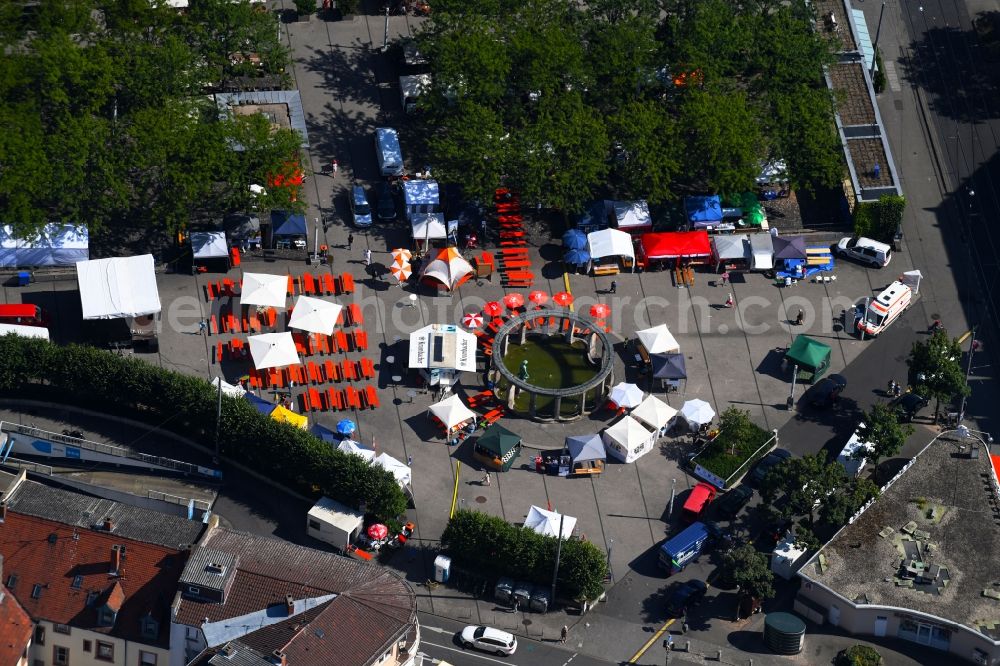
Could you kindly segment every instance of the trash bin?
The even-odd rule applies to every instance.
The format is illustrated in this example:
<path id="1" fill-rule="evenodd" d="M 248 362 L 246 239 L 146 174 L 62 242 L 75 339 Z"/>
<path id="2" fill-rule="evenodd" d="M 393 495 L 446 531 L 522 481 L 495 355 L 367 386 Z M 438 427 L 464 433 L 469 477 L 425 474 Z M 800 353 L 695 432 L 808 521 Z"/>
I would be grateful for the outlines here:
<path id="1" fill-rule="evenodd" d="M 434 580 L 441 583 L 444 583 L 448 581 L 450 574 L 451 559 L 447 556 L 439 555 L 434 559 Z"/>
<path id="2" fill-rule="evenodd" d="M 18 286 L 24 287 L 29 285 L 31 281 L 31 273 L 27 271 L 21 271 L 17 273 Z"/>
<path id="3" fill-rule="evenodd" d="M 539 585 L 534 591 L 530 599 L 529 606 L 530 610 L 541 613 L 547 612 L 550 601 L 550 591 Z"/>
<path id="4" fill-rule="evenodd" d="M 530 599 L 534 590 L 534 587 L 530 582 L 520 581 L 515 583 L 512 596 L 515 601 L 522 610 L 526 610 Z"/>
<path id="5" fill-rule="evenodd" d="M 512 579 L 505 577 L 501 577 L 497 582 L 494 589 L 494 597 L 497 602 L 507 604 L 511 603 L 513 591 L 514 582 Z"/>

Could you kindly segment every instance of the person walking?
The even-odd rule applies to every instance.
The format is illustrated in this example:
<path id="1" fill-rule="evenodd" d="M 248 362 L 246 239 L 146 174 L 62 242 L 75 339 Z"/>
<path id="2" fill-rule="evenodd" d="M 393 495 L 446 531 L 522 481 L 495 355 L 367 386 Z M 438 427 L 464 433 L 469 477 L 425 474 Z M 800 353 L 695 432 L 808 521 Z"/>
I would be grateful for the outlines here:
<path id="1" fill-rule="evenodd" d="M 724 286 L 728 285 L 730 277 L 730 275 L 728 271 L 721 273 L 721 282 L 722 286 Z"/>
<path id="2" fill-rule="evenodd" d="M 347 248 L 349 251 L 353 248 L 352 247 L 354 241 L 354 238 L 353 233 L 349 233 L 347 240 Z"/>
<path id="3" fill-rule="evenodd" d="M 200 320 L 198 324 L 199 328 L 199 333 L 203 333 L 207 331 L 208 326 L 206 320 L 202 319 L 203 320 Z"/>
<path id="4" fill-rule="evenodd" d="M 800 326 L 803 324 L 804 318 L 804 311 L 800 308 L 796 316 L 795 321 L 795 325 Z"/>
<path id="5" fill-rule="evenodd" d="M 367 267 L 371 264 L 371 250 L 368 248 L 366 248 L 364 254 L 364 262 Z"/>
<path id="6" fill-rule="evenodd" d="M 486 472 L 483 477 L 481 481 L 481 485 L 488 487 L 490 487 L 491 483 L 491 477 L 489 472 Z"/>
<path id="7" fill-rule="evenodd" d="M 567 625 L 563 625 L 560 632 L 560 642 L 565 643 L 568 637 L 568 632 L 569 630 Z"/>
<path id="8" fill-rule="evenodd" d="M 612 280 L 611 285 L 610 283 L 609 293 L 611 294 L 615 294 L 617 290 L 617 284 L 616 280 Z"/>
<path id="9" fill-rule="evenodd" d="M 331 162 L 331 168 L 332 176 L 335 180 L 337 178 L 339 170 L 339 162 L 334 158 Z"/>

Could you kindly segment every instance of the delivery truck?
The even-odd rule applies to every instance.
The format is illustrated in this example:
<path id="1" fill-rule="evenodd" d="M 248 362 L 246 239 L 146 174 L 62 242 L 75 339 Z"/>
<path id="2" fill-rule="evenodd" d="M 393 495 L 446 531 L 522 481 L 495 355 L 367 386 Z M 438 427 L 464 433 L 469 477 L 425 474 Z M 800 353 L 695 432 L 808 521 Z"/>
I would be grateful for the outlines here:
<path id="1" fill-rule="evenodd" d="M 679 533 L 662 544 L 659 551 L 659 565 L 666 570 L 668 575 L 681 571 L 701 554 L 715 537 L 715 531 L 703 522 L 694 522 Z"/>

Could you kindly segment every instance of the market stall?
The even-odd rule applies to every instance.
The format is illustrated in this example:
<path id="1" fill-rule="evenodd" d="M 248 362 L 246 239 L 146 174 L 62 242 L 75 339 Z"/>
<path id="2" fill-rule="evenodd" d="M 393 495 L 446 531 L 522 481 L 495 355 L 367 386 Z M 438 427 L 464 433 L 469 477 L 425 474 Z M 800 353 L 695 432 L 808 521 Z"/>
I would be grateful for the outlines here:
<path id="1" fill-rule="evenodd" d="M 633 462 L 653 449 L 657 438 L 657 433 L 650 430 L 639 421 L 629 415 L 625 416 L 611 425 L 602 432 L 602 437 L 608 454 L 626 463 Z"/>
<path id="2" fill-rule="evenodd" d="M 429 179 L 414 179 L 401 182 L 406 216 L 410 217 L 415 214 L 436 213 L 440 210 L 440 193 L 437 181 Z"/>
<path id="3" fill-rule="evenodd" d="M 411 232 L 415 247 L 419 251 L 427 251 L 433 243 L 446 242 L 449 238 L 449 230 L 442 213 L 415 213 L 410 216 Z"/>
<path id="4" fill-rule="evenodd" d="M 738 270 L 748 268 L 750 259 L 749 248 L 749 243 L 747 235 L 717 235 L 712 237 L 712 258 L 716 266 L 716 271 L 727 270 Z"/>
<path id="5" fill-rule="evenodd" d="M 650 215 L 648 204 L 645 200 L 637 200 L 632 202 L 616 201 L 611 203 L 616 229 L 632 234 L 648 232 L 652 230 L 652 219 Z"/>
<path id="6" fill-rule="evenodd" d="M 364 447 L 356 441 L 349 439 L 343 439 L 337 443 L 336 447 L 339 451 L 360 457 L 370 463 L 374 461 L 376 454 L 374 450 Z"/>
<path id="7" fill-rule="evenodd" d="M 647 355 L 675 352 L 679 352 L 679 345 L 665 323 L 650 328 L 637 331 L 636 334 L 639 342 Z M 650 359 L 643 359 L 648 363 Z"/>
<path id="8" fill-rule="evenodd" d="M 410 467 L 406 464 L 386 453 L 382 453 L 373 459 L 372 464 L 381 467 L 392 474 L 396 481 L 407 494 L 411 494 L 412 473 Z"/>
<path id="9" fill-rule="evenodd" d="M 595 275 L 611 274 L 617 273 L 619 269 L 634 270 L 635 254 L 632 235 L 617 229 L 604 229 L 587 234 L 587 251 L 590 256 L 593 271 Z"/>
<path id="10" fill-rule="evenodd" d="M 278 405 L 270 412 L 270 418 L 280 423 L 284 423 L 304 430 L 308 428 L 308 417 L 296 413 L 283 406 Z"/>
<path id="11" fill-rule="evenodd" d="M 551 511 L 532 505 L 525 519 L 524 527 L 544 536 L 558 537 L 569 539 L 572 535 L 578 520 L 574 517 Z"/>
<path id="12" fill-rule="evenodd" d="M 153 256 L 149 254 L 135 256 L 82 261 L 76 264 L 83 320 L 125 319 L 130 331 L 133 344 L 144 342 L 152 349 L 157 348 L 158 322 L 161 305 L 158 293 Z"/>
<path id="13" fill-rule="evenodd" d="M 751 262 L 750 266 L 751 270 L 771 270 L 773 267 L 773 257 L 774 253 L 773 242 L 773 237 L 768 233 L 754 233 L 748 235 L 751 255 Z"/>
<path id="14" fill-rule="evenodd" d="M 12 226 L 0 226 L 0 268 L 7 268 L 53 266 L 72 266 L 81 261 L 89 260 L 89 235 L 87 226 L 83 225 L 79 226 L 51 223 L 44 226 L 35 238 L 16 234 Z"/>
<path id="15" fill-rule="evenodd" d="M 474 335 L 454 325 L 432 324 L 411 333 L 409 341 L 409 368 L 418 370 L 429 385 L 447 387 L 455 384 L 461 372 L 476 372 L 477 339 Z M 453 395 L 449 400 L 458 397 Z"/>
<path id="16" fill-rule="evenodd" d="M 474 447 L 474 457 L 488 467 L 496 471 L 508 471 L 521 451 L 521 437 L 498 424 L 494 424 L 476 439 Z"/>
<path id="17" fill-rule="evenodd" d="M 564 455 L 569 455 L 571 463 L 570 475 L 590 475 L 601 474 L 604 470 L 606 459 L 606 453 L 604 444 L 599 433 L 564 438 Z"/>
<path id="18" fill-rule="evenodd" d="M 632 417 L 661 436 L 665 435 L 670 423 L 679 411 L 653 395 L 649 395 L 639 405 L 629 413 Z"/>
<path id="19" fill-rule="evenodd" d="M 703 229 L 716 227 L 723 222 L 723 212 L 720 197 L 715 195 L 707 196 L 689 196 L 684 198 L 684 207 L 689 229 Z"/>
<path id="20" fill-rule="evenodd" d="M 190 233 L 190 241 L 195 265 L 206 266 L 210 263 L 217 266 L 224 272 L 231 268 L 229 248 L 225 232 L 219 231 L 211 232 L 195 231 Z"/>
<path id="21" fill-rule="evenodd" d="M 829 368 L 831 357 L 831 347 L 804 335 L 799 334 L 785 354 L 785 362 L 794 368 L 797 380 L 810 383 L 814 382 L 823 376 Z"/>
<path id="22" fill-rule="evenodd" d="M 464 404 L 458 395 L 453 394 L 447 398 L 430 406 L 428 411 L 446 430 L 449 434 L 453 431 L 475 421 L 477 415 Z"/>
<path id="23" fill-rule="evenodd" d="M 711 257 L 711 247 L 708 233 L 703 230 L 683 232 L 660 232 L 643 234 L 640 240 L 638 260 L 641 266 L 651 269 L 662 263 L 670 262 L 695 264 L 708 262 Z"/>
<path id="24" fill-rule="evenodd" d="M 306 249 L 307 226 L 305 215 L 282 210 L 273 210 L 271 214 L 271 247 L 279 249 Z"/>
<path id="25" fill-rule="evenodd" d="M 679 390 L 680 380 L 687 380 L 686 369 L 686 362 L 683 355 L 677 351 L 650 355 L 652 378 L 661 380 L 662 385 L 668 390 Z"/>
<path id="26" fill-rule="evenodd" d="M 420 275 L 421 281 L 449 291 L 454 289 L 470 279 L 474 274 L 474 270 L 468 261 L 464 259 L 455 247 L 448 247 L 435 252 L 432 257 L 427 257 L 422 265 Z"/>

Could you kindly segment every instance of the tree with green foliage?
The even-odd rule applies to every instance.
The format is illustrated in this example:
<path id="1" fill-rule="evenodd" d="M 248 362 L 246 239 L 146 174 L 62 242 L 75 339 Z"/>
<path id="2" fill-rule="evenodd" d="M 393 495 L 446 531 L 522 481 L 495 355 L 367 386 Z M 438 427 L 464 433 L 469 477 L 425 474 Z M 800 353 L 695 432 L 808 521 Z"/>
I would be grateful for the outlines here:
<path id="1" fill-rule="evenodd" d="M 773 598 L 775 594 L 773 586 L 774 575 L 770 569 L 768 557 L 759 551 L 751 544 L 744 544 L 728 551 L 723 554 L 720 567 L 720 574 L 723 579 L 732 583 L 738 587 L 740 594 L 756 600 L 761 601 Z"/>
<path id="2" fill-rule="evenodd" d="M 881 666 L 885 663 L 884 659 L 875 648 L 867 645 L 856 644 L 838 654 L 836 662 L 836 666 Z"/>
<path id="3" fill-rule="evenodd" d="M 878 495 L 878 486 L 871 480 L 864 478 L 848 479 L 848 480 L 824 501 L 820 509 L 820 520 L 823 524 L 835 528 L 845 525 L 850 518 L 867 503 Z"/>
<path id="4" fill-rule="evenodd" d="M 829 461 L 824 452 L 816 454 L 790 458 L 770 470 L 762 482 L 760 492 L 765 502 L 769 504 L 781 515 L 787 518 L 804 515 L 810 527 L 814 525 L 816 512 L 822 504 L 843 482 L 844 468 L 835 461 Z M 779 506 L 774 501 L 783 490 L 788 500 Z"/>
<path id="5" fill-rule="evenodd" d="M 896 455 L 900 451 L 906 440 L 914 431 L 912 426 L 900 423 L 898 410 L 888 404 L 876 403 L 868 412 L 864 414 L 862 423 L 859 427 L 859 436 L 863 442 L 869 444 L 867 448 L 861 447 L 854 453 L 858 459 L 871 458 L 875 473 L 875 480 L 878 481 L 878 464 L 881 459 Z"/>
<path id="6" fill-rule="evenodd" d="M 894 237 L 901 226 L 905 205 L 905 198 L 897 195 L 884 195 L 874 202 L 861 202 L 854 209 L 854 235 L 859 236 L 865 236 L 881 242 L 892 243 Z"/>
<path id="7" fill-rule="evenodd" d="M 938 414 L 941 402 L 948 402 L 957 397 L 970 395 L 971 391 L 961 365 L 962 351 L 958 340 L 950 337 L 945 330 L 939 329 L 934 331 L 927 340 L 914 342 L 907 360 L 909 372 L 909 382 L 917 394 L 935 400 L 934 424 L 938 422 Z"/>
<path id="8" fill-rule="evenodd" d="M 658 101 L 636 101 L 622 107 L 620 111 L 607 119 L 610 135 L 619 146 L 620 154 L 612 166 L 623 194 L 635 198 L 644 198 L 654 205 L 674 198 L 673 186 L 682 170 L 682 146 L 677 120 L 670 114 L 665 112 Z"/>

